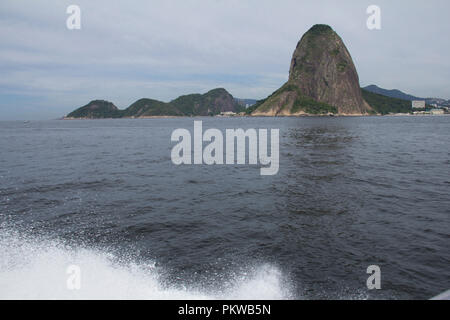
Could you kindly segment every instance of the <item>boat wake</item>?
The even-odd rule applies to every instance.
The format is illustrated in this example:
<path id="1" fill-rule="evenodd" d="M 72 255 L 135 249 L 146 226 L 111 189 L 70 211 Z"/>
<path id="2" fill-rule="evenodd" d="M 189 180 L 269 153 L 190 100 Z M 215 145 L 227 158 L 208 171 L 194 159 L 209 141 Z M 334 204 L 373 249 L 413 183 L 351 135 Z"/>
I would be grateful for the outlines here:
<path id="1" fill-rule="evenodd" d="M 162 279 L 160 269 L 156 267 L 154 262 L 142 263 L 133 262 L 130 258 L 127 262 L 108 252 L 90 248 L 67 246 L 61 241 L 30 238 L 8 228 L 0 227 L 0 299 L 158 299 L 168 299 L 172 300 L 187 299 L 290 299 L 291 295 L 284 282 L 282 273 L 275 267 L 270 265 L 262 265 L 251 268 L 250 272 L 237 273 L 225 283 L 217 284 L 216 288 L 227 288 L 214 291 L 207 289 L 191 288 L 184 286 L 181 278 L 180 283 L 167 283 Z M 75 276 L 79 287 L 72 285 Z"/>

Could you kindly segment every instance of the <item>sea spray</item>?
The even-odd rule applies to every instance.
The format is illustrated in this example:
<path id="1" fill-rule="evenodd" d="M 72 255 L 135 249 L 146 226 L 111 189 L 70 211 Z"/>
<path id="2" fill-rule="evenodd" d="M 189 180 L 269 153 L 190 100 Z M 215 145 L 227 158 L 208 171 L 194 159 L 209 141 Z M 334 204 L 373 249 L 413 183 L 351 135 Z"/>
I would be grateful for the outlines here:
<path id="1" fill-rule="evenodd" d="M 166 283 L 161 279 L 159 271 L 152 260 L 146 263 L 120 260 L 117 256 L 106 251 L 90 248 L 67 246 L 62 241 L 33 238 L 28 237 L 12 229 L 1 226 L 0 247 L 0 299 L 176 299 L 287 299 L 291 297 L 290 293 L 283 281 L 283 275 L 276 267 L 266 264 L 252 268 L 247 272 L 236 274 L 226 283 L 222 283 L 217 286 L 225 289 L 214 291 L 206 289 L 188 288 L 179 283 Z M 81 272 L 80 286 L 77 290 L 67 285 L 70 274 L 66 273 L 69 267 L 77 266 Z"/>

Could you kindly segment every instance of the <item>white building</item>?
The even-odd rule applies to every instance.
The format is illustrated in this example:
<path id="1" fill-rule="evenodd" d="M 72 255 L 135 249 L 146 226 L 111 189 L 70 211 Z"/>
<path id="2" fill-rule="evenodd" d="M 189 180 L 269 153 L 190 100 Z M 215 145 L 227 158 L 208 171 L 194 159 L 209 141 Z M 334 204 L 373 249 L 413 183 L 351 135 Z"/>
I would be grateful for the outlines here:
<path id="1" fill-rule="evenodd" d="M 235 116 L 236 114 L 236 113 L 229 111 L 225 112 L 221 112 L 220 115 L 221 116 Z"/>
<path id="2" fill-rule="evenodd" d="M 442 109 L 432 109 L 431 112 L 432 115 L 442 115 L 444 114 L 444 110 Z"/>
<path id="3" fill-rule="evenodd" d="M 412 101 L 412 108 L 415 109 L 424 109 L 425 107 L 425 101 L 420 101 L 414 100 L 416 101 Z"/>

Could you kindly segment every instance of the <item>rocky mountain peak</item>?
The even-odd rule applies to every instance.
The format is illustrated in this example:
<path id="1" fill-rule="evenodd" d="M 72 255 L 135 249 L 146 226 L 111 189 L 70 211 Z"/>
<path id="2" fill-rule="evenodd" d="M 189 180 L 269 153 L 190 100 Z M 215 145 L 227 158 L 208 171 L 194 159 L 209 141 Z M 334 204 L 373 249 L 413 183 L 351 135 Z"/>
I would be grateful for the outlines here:
<path id="1" fill-rule="evenodd" d="M 351 56 L 339 35 L 329 25 L 315 25 L 305 33 L 297 45 L 292 57 L 288 82 L 264 102 L 255 112 L 257 114 L 284 115 L 308 113 L 367 114 L 372 108 L 364 101 L 359 84 L 359 78 Z"/>

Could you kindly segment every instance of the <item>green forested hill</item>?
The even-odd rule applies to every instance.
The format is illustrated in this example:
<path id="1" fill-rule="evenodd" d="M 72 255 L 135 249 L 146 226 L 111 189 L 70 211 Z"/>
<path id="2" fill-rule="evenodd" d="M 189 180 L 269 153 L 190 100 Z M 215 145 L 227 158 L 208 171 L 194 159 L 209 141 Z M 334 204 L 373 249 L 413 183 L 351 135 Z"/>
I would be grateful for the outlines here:
<path id="1" fill-rule="evenodd" d="M 123 112 L 122 117 L 132 117 L 155 116 L 180 116 L 183 114 L 170 104 L 162 102 L 157 100 L 149 99 L 144 98 L 137 101 L 131 105 L 125 110 Z"/>
<path id="2" fill-rule="evenodd" d="M 126 110 L 119 110 L 113 103 L 102 100 L 95 100 L 84 106 L 68 114 L 66 118 L 86 118 L 90 119 L 101 118 L 141 117 L 152 116 L 201 116 L 216 115 L 225 111 L 239 112 L 246 109 L 239 105 L 232 95 L 222 88 L 218 88 L 210 91 L 204 94 L 192 94 L 182 96 L 168 103 L 152 99 L 143 98 L 131 104 Z"/>
<path id="3" fill-rule="evenodd" d="M 82 107 L 74 111 L 67 115 L 68 118 L 118 118 L 122 116 L 122 111 L 117 108 L 113 103 L 107 101 L 101 100 L 95 100 Z"/>
<path id="4" fill-rule="evenodd" d="M 412 112 L 411 101 L 394 98 L 389 97 L 371 92 L 364 89 L 361 89 L 363 97 L 368 104 L 379 114 L 398 113 L 408 113 Z"/>

